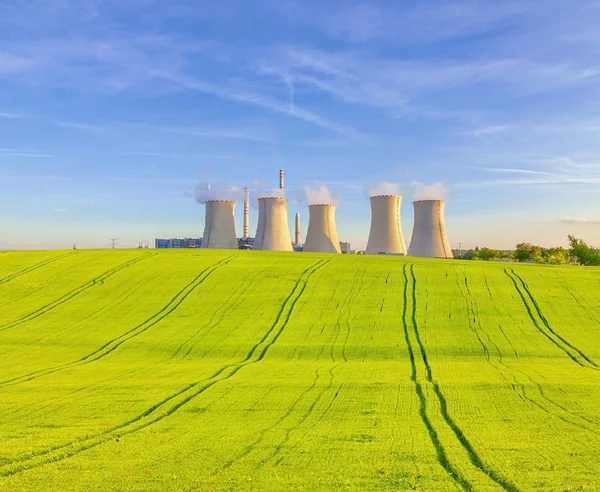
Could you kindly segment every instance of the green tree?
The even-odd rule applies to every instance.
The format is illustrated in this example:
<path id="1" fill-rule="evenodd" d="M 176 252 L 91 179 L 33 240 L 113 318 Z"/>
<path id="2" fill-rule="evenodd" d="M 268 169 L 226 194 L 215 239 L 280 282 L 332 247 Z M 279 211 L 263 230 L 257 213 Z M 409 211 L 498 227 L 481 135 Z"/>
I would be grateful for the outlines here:
<path id="1" fill-rule="evenodd" d="M 581 239 L 577 238 L 572 235 L 568 236 L 570 246 L 569 253 L 571 257 L 576 258 L 581 265 L 590 266 L 600 266 L 600 249 L 589 246 Z"/>
<path id="2" fill-rule="evenodd" d="M 537 245 L 533 245 L 529 243 L 521 243 L 516 245 L 516 249 L 514 253 L 514 258 L 518 261 L 522 262 L 526 261 L 530 261 L 539 262 L 542 258 L 542 247 Z"/>

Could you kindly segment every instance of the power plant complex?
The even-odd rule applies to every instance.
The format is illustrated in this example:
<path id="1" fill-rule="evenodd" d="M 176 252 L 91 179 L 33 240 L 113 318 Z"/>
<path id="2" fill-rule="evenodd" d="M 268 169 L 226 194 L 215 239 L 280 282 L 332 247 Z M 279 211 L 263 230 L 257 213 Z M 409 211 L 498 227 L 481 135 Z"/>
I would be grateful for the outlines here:
<path id="1" fill-rule="evenodd" d="M 251 201 L 249 188 L 244 188 L 243 235 L 239 240 L 236 235 L 234 215 L 235 200 L 208 199 L 204 202 L 206 207 L 204 234 L 200 242 L 202 248 L 267 250 L 288 252 L 299 251 L 337 254 L 350 252 L 350 244 L 339 240 L 336 223 L 336 205 L 332 203 L 309 203 L 309 219 L 305 242 L 301 244 L 300 213 L 295 213 L 293 242 L 290 233 L 288 218 L 288 200 L 284 195 L 284 171 L 280 169 L 278 189 L 257 198 L 258 214 L 256 233 L 253 239 L 250 235 L 250 217 Z M 446 232 L 444 216 L 444 200 L 414 200 L 414 221 L 411 241 L 407 251 L 401 225 L 401 196 L 397 194 L 383 194 L 370 197 L 371 211 L 371 225 L 365 254 L 382 255 L 402 255 L 437 258 L 453 258 Z M 191 248 L 199 243 L 192 243 Z"/>

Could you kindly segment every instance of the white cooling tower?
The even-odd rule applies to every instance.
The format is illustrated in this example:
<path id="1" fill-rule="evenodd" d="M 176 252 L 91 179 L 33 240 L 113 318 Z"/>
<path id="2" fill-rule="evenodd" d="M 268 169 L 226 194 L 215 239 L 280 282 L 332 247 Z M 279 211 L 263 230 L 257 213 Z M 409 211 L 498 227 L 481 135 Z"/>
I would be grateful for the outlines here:
<path id="1" fill-rule="evenodd" d="M 452 258 L 453 256 L 446 233 L 444 217 L 444 201 L 440 200 L 423 200 L 414 202 L 414 223 L 413 232 L 410 245 L 408 252 L 408 256 L 414 256 L 440 258 Z"/>
<path id="2" fill-rule="evenodd" d="M 335 220 L 335 205 L 327 204 L 309 205 L 309 222 L 306 240 L 304 246 L 304 252 L 318 252 L 341 253 Z"/>
<path id="3" fill-rule="evenodd" d="M 400 215 L 401 197 L 398 195 L 382 195 L 371 197 L 371 226 L 370 233 L 366 249 L 366 254 L 401 254 L 406 255 L 406 248 L 400 224 Z"/>
<path id="4" fill-rule="evenodd" d="M 212 200 L 206 202 L 206 213 L 204 234 L 202 240 L 201 248 L 238 249 L 237 239 L 235 230 L 234 213 L 235 202 L 223 200 Z"/>
<path id="5" fill-rule="evenodd" d="M 288 199 L 280 197 L 266 197 L 258 199 L 259 209 L 259 214 L 257 230 L 253 249 L 258 250 L 285 251 L 293 251 L 288 222 Z"/>

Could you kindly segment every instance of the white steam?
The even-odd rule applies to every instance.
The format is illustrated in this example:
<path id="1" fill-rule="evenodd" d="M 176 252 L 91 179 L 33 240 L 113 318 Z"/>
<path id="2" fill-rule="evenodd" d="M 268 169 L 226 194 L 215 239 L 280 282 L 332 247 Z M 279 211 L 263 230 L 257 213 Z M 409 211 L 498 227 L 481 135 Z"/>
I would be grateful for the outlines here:
<path id="1" fill-rule="evenodd" d="M 367 190 L 370 197 L 384 195 L 401 195 L 401 188 L 399 184 L 390 182 L 381 182 L 375 186 L 369 187 Z"/>
<path id="2" fill-rule="evenodd" d="M 436 182 L 432 184 L 428 185 L 417 181 L 414 181 L 410 184 L 413 189 L 413 196 L 414 200 L 444 200 L 447 193 L 447 189 L 442 182 Z"/>
<path id="3" fill-rule="evenodd" d="M 197 185 L 194 191 L 194 198 L 197 203 L 204 204 L 208 201 L 219 200 L 225 200 L 237 202 L 243 200 L 244 196 L 243 190 L 238 186 L 223 182 L 211 183 L 204 182 Z"/>
<path id="4" fill-rule="evenodd" d="M 275 188 L 263 182 L 258 180 L 253 180 L 253 194 L 255 195 L 256 199 L 260 198 L 277 197 L 285 198 L 285 191 L 279 188 Z"/>
<path id="5" fill-rule="evenodd" d="M 324 185 L 321 185 L 316 188 L 312 188 L 309 186 L 305 186 L 302 193 L 298 195 L 298 200 L 309 205 L 329 204 L 334 205 L 339 205 L 342 200 L 338 197 L 334 197 L 328 187 Z"/>

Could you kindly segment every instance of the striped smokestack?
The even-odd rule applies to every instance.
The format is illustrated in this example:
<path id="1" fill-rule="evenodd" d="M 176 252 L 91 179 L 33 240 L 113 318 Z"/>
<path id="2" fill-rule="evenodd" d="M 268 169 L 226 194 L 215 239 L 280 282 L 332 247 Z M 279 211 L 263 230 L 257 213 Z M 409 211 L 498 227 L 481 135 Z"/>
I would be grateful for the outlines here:
<path id="1" fill-rule="evenodd" d="M 280 183 L 279 186 L 280 190 L 284 190 L 284 171 L 282 168 L 279 173 L 279 179 Z"/>
<path id="2" fill-rule="evenodd" d="M 247 187 L 243 189 L 245 194 L 244 206 L 244 210 L 243 233 L 243 238 L 248 240 L 249 236 L 249 221 L 250 199 L 250 191 Z"/>
<path id="3" fill-rule="evenodd" d="M 295 244 L 296 246 L 300 246 L 301 242 L 300 235 L 300 213 L 296 213 L 295 220 Z"/>

